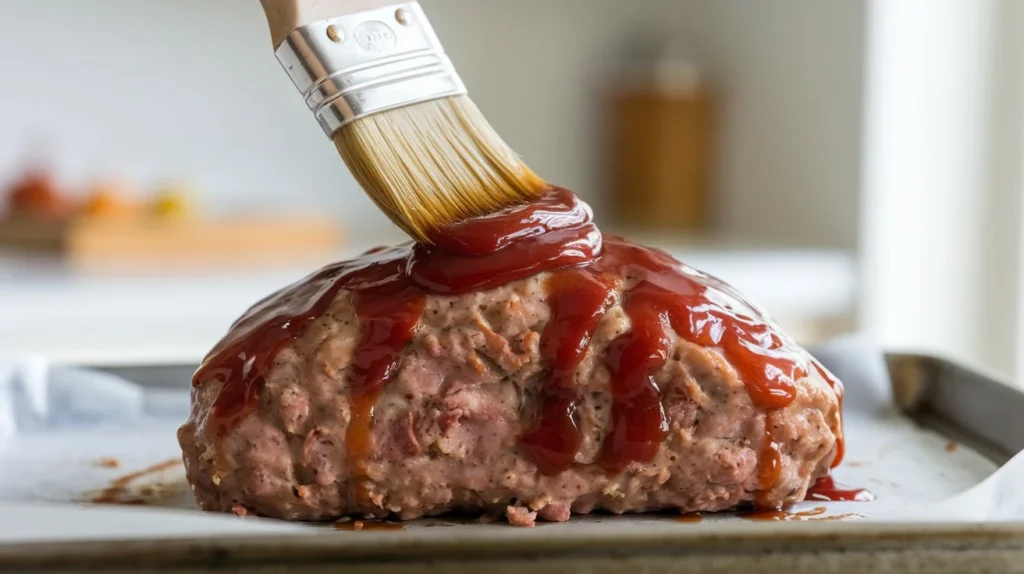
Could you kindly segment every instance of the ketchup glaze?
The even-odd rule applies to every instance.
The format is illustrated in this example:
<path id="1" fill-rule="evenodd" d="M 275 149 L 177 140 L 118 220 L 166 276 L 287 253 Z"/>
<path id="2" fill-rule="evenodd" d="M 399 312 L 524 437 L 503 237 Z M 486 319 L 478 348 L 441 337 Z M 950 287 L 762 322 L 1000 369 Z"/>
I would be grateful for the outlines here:
<path id="1" fill-rule="evenodd" d="M 765 411 L 765 437 L 760 449 L 758 480 L 762 493 L 776 484 L 781 469 L 779 449 L 771 434 L 773 412 L 795 400 L 796 382 L 814 368 L 843 400 L 842 384 L 792 342 L 757 308 L 724 282 L 684 265 L 663 251 L 633 244 L 621 236 L 603 235 L 592 221 L 592 210 L 567 189 L 553 188 L 540 199 L 455 225 L 431 236 L 432 245 L 410 243 L 372 250 L 355 259 L 330 265 L 257 303 L 236 322 L 228 336 L 211 351 L 193 378 L 193 390 L 215 381 L 221 383 L 211 417 L 223 434 L 254 411 L 277 354 L 324 314 L 341 290 L 348 290 L 362 330 L 347 374 L 352 412 L 345 446 L 356 478 L 365 476 L 365 463 L 372 454 L 372 417 L 374 402 L 398 369 L 402 351 L 413 338 L 428 295 L 454 295 L 490 289 L 543 272 L 550 272 L 545 285 L 552 314 L 540 339 L 541 356 L 547 370 L 535 424 L 520 437 L 520 447 L 544 475 L 554 475 L 573 466 L 582 440 L 575 416 L 580 396 L 574 375 L 605 312 L 614 304 L 622 287 L 621 303 L 632 327 L 611 342 L 603 360 L 611 375 L 612 427 L 603 444 L 598 463 L 607 473 L 620 473 L 632 464 L 652 461 L 668 432 L 668 422 L 655 376 L 669 360 L 673 337 L 720 349 L 739 374 L 754 406 Z M 842 422 L 837 421 L 838 452 L 834 466 L 842 456 Z"/>

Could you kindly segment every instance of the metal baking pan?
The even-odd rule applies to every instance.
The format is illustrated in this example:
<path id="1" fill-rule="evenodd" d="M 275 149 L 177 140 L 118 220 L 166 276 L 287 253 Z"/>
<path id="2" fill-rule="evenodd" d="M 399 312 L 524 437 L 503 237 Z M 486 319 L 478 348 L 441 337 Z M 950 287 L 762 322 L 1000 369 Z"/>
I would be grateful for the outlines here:
<path id="1" fill-rule="evenodd" d="M 293 535 L 89 541 L 85 542 L 41 542 L 0 545 L 0 571 L 85 572 L 244 572 L 451 573 L 472 572 L 603 573 L 722 572 L 755 571 L 760 573 L 999 572 L 1024 572 L 1024 520 L 933 520 L 912 518 L 906 520 L 757 523 L 713 520 L 695 527 L 664 516 L 622 521 L 608 517 L 583 520 L 569 528 L 557 524 L 531 529 L 504 527 L 467 529 L 427 528 L 395 534 L 388 532 L 339 533 L 325 528 Z M 900 412 L 920 427 L 983 455 L 998 467 L 1007 464 L 1024 446 L 1024 392 L 989 374 L 933 356 L 891 353 L 883 356 L 890 383 L 891 399 Z M 191 365 L 110 370 L 122 376 L 154 386 L 177 387 L 192 371 Z"/>

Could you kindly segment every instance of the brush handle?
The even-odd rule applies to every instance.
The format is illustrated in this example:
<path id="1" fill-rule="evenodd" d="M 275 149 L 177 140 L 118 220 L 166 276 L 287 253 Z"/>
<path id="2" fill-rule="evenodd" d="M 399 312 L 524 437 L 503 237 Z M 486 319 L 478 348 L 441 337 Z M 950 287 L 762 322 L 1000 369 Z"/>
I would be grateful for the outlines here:
<path id="1" fill-rule="evenodd" d="M 270 29 L 272 42 L 275 51 L 290 33 L 303 25 L 348 14 L 385 7 L 394 3 L 394 0 L 260 0 Z"/>
<path id="2" fill-rule="evenodd" d="M 261 0 L 274 35 L 284 33 L 275 53 L 278 59 L 326 134 L 330 137 L 347 124 L 370 115 L 425 101 L 465 94 L 466 90 L 418 3 L 375 0 Z"/>

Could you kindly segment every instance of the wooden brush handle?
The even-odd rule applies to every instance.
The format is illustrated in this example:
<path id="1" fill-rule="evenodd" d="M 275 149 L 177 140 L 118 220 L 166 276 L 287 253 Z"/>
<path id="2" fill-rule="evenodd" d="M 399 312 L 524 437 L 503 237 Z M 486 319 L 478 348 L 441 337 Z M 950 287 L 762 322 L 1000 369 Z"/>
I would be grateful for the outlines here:
<path id="1" fill-rule="evenodd" d="M 275 49 L 281 44 L 287 35 L 297 28 L 306 24 L 339 16 L 383 7 L 400 2 L 402 0 L 260 0 L 262 6 L 266 15 L 271 34 L 272 42 Z"/>

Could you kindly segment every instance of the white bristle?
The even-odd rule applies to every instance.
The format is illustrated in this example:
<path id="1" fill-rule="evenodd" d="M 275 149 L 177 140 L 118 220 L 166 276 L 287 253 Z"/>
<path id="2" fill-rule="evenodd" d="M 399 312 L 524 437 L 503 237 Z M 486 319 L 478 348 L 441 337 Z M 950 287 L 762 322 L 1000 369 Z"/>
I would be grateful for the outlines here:
<path id="1" fill-rule="evenodd" d="M 369 116 L 344 126 L 333 138 L 339 152 L 360 185 L 393 222 L 417 240 L 428 241 L 428 232 L 469 217 L 482 215 L 537 197 L 548 185 L 529 169 L 493 129 L 472 101 L 467 96 L 455 96 L 398 108 Z"/>

